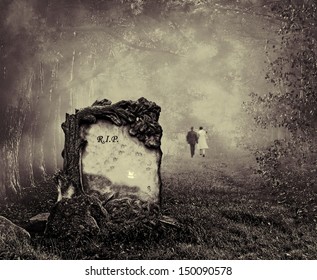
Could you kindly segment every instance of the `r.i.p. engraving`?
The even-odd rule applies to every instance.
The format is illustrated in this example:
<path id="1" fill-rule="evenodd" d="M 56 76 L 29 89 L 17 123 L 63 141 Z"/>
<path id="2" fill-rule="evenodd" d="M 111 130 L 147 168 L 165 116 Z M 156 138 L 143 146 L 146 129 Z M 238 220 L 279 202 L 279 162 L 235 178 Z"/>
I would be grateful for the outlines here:
<path id="1" fill-rule="evenodd" d="M 106 137 L 100 135 L 100 136 L 97 137 L 98 144 L 99 143 L 103 144 L 107 143 L 111 143 L 109 142 L 115 143 L 119 142 L 118 140 L 118 136 L 109 136 L 111 135 L 104 136 Z"/>

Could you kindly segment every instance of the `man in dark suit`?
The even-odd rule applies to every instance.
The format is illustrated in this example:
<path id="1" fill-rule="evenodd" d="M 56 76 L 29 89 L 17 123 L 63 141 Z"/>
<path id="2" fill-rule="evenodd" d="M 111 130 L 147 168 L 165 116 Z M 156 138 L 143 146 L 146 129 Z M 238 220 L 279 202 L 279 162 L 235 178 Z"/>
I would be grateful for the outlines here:
<path id="1" fill-rule="evenodd" d="M 191 127 L 191 129 L 187 134 L 186 139 L 188 143 L 190 146 L 191 157 L 193 157 L 195 153 L 195 146 L 198 142 L 198 136 L 196 132 L 194 131 L 194 127 Z"/>

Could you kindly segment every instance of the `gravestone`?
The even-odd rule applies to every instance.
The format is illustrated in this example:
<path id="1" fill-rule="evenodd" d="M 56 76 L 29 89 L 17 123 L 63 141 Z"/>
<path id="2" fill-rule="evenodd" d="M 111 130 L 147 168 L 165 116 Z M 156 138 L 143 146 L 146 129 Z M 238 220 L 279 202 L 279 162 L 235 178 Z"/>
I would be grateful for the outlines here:
<path id="1" fill-rule="evenodd" d="M 140 98 L 136 101 L 123 101 L 113 104 L 108 100 L 96 101 L 92 106 L 78 110 L 73 114 L 66 114 L 66 120 L 62 125 L 65 136 L 65 143 L 63 153 L 64 163 L 62 171 L 57 174 L 56 181 L 59 191 L 58 202 L 52 211 L 47 224 L 46 233 L 56 235 L 63 231 L 68 232 L 69 235 L 76 232 L 76 227 L 91 228 L 96 232 L 103 222 L 107 223 L 111 217 L 111 211 L 118 216 L 118 208 L 131 207 L 146 205 L 148 209 L 155 208 L 160 204 L 161 184 L 160 168 L 162 156 L 161 146 L 162 129 L 158 122 L 161 109 L 158 105 L 144 98 Z M 77 224 L 70 226 L 75 219 Z M 127 211 L 122 209 L 122 213 Z M 135 209 L 131 209 L 136 213 Z"/>
<path id="2" fill-rule="evenodd" d="M 108 121 L 103 120 L 99 120 L 95 123 L 83 128 L 83 133 L 87 144 L 82 153 L 82 168 L 83 186 L 85 190 L 97 191 L 101 194 L 114 195 L 121 197 L 132 196 L 146 201 L 159 202 L 159 191 L 160 187 L 159 170 L 160 152 L 156 149 L 149 149 L 144 144 L 135 137 L 130 135 L 128 126 L 117 126 Z"/>
<path id="3" fill-rule="evenodd" d="M 64 164 L 64 172 L 71 180 L 73 190 L 70 192 L 83 192 L 87 193 L 94 191 L 104 194 L 115 194 L 120 197 L 130 196 L 155 203 L 159 203 L 161 186 L 160 171 L 160 166 L 162 154 L 160 147 L 162 129 L 158 122 L 160 107 L 144 98 L 134 101 L 121 101 L 113 105 L 107 100 L 96 102 L 90 107 L 79 110 L 73 115 L 66 115 L 66 121 L 62 126 L 65 133 Z"/>

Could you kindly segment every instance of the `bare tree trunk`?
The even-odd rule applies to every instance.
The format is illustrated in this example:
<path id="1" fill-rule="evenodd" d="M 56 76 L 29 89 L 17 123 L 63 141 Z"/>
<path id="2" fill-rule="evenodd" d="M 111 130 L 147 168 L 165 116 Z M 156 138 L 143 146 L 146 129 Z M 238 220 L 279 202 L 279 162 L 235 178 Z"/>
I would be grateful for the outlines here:
<path id="1" fill-rule="evenodd" d="M 45 148 L 45 163 L 47 174 L 51 174 L 55 172 L 57 168 L 56 147 L 56 134 L 55 123 L 57 120 L 56 113 L 56 109 L 59 105 L 59 94 L 57 88 L 57 82 L 58 68 L 59 66 L 57 61 L 53 68 L 50 72 L 49 91 L 49 97 L 47 103 L 50 106 L 46 113 L 43 114 L 44 121 L 49 124 L 43 134 L 46 147 Z"/>
<path id="2" fill-rule="evenodd" d="M 4 183 L 6 190 L 6 195 L 11 198 L 14 198 L 21 195 L 20 173 L 19 170 L 19 152 L 20 144 L 22 136 L 23 127 L 25 120 L 25 113 L 23 110 L 23 106 L 21 101 L 17 108 L 9 108 L 7 112 L 8 120 L 8 136 L 4 144 L 4 148 L 5 168 L 4 167 L 5 173 Z"/>
<path id="3" fill-rule="evenodd" d="M 54 99 L 54 107 L 53 105 L 54 111 L 52 111 L 51 121 L 53 125 L 51 127 L 53 135 L 52 134 L 53 142 L 53 154 L 54 168 L 57 169 L 57 168 L 61 169 L 62 167 L 62 158 L 61 153 L 63 149 L 63 133 L 61 128 L 62 120 L 62 99 L 61 92 L 59 92 L 59 86 L 58 82 L 59 78 L 59 62 L 57 62 L 54 69 L 54 76 L 53 89 L 55 90 Z M 64 113 L 63 111 L 63 117 L 64 115 L 65 111 Z"/>
<path id="4" fill-rule="evenodd" d="M 39 75 L 37 81 L 38 81 L 36 89 L 35 89 L 38 94 L 36 97 L 35 105 L 34 106 L 35 110 L 34 119 L 34 130 L 32 134 L 33 136 L 32 142 L 33 144 L 33 152 L 34 158 L 33 162 L 35 181 L 40 181 L 46 178 L 47 174 L 46 173 L 45 158 L 44 151 L 45 133 L 47 125 L 48 120 L 47 115 L 48 115 L 47 104 L 49 99 L 49 95 L 44 96 L 45 88 L 45 70 L 42 63 L 40 63 L 39 70 Z"/>
<path id="5" fill-rule="evenodd" d="M 18 151 L 17 146 L 13 140 L 9 140 L 7 141 L 10 142 L 5 144 L 6 160 L 7 162 L 6 167 L 5 180 L 6 192 L 9 197 L 19 196 L 21 193 L 21 187 L 20 182 L 18 165 L 17 161 L 18 157 Z"/>
<path id="6" fill-rule="evenodd" d="M 38 126 L 40 136 L 38 145 L 39 153 L 39 158 L 40 168 L 42 171 L 42 175 L 45 180 L 46 176 L 46 170 L 44 152 L 44 144 L 45 132 L 47 125 L 46 119 L 43 119 L 43 116 L 41 116 L 41 120 L 39 123 L 39 128 Z M 41 96 L 44 101 L 40 103 L 41 105 L 40 110 L 42 109 L 42 113 L 44 111 L 46 114 L 47 109 L 45 100 L 44 92 L 45 80 L 45 75 L 44 68 L 42 63 L 40 63 L 40 83 L 41 91 L 40 89 Z M 44 124 L 42 129 L 42 123 Z M 45 103 L 45 104 L 42 104 L 41 103 Z"/>
<path id="7" fill-rule="evenodd" d="M 33 85 L 35 74 L 33 70 L 31 70 L 24 89 L 25 95 L 24 97 L 26 105 L 25 108 L 25 120 L 22 131 L 21 140 L 21 150 L 19 158 L 20 166 L 20 176 L 22 176 L 21 187 L 24 188 L 35 187 L 35 184 L 33 168 L 33 153 L 32 134 L 34 130 L 33 119 L 34 110 L 33 107 Z"/>
<path id="8" fill-rule="evenodd" d="M 73 80 L 74 72 L 74 67 L 76 51 L 74 49 L 73 53 L 71 66 L 70 77 L 70 82 L 69 80 L 70 84 Z M 73 89 L 71 86 L 70 91 L 70 107 L 73 111 L 74 109 L 74 96 Z"/>
<path id="9" fill-rule="evenodd" d="M 61 96 L 59 94 L 56 110 L 56 119 L 55 132 L 56 144 L 58 152 L 55 153 L 57 165 L 60 168 L 62 168 L 62 164 L 63 162 L 62 158 L 61 153 L 63 149 L 63 145 L 64 139 L 62 130 L 61 126 L 62 122 L 62 104 L 61 100 L 62 100 Z"/>
<path id="10" fill-rule="evenodd" d="M 26 168 L 27 168 L 28 174 L 28 182 L 30 183 L 30 187 L 35 187 L 34 173 L 33 168 L 33 159 L 32 142 L 32 137 L 31 135 L 27 135 L 27 146 L 26 151 L 28 152 L 28 156 L 29 160 L 28 160 Z"/>
<path id="11" fill-rule="evenodd" d="M 5 181 L 5 160 L 4 145 L 1 150 L 0 148 L 0 167 L 1 165 L 0 172 L 0 201 L 4 200 L 6 196 Z"/>
<path id="12" fill-rule="evenodd" d="M 41 129 L 39 122 L 40 113 L 37 111 L 34 116 L 33 123 L 32 132 L 32 136 L 33 164 L 34 176 L 36 181 L 38 181 L 44 178 L 45 170 L 43 165 L 42 150 L 40 140 L 40 134 L 39 130 Z"/>
<path id="13" fill-rule="evenodd" d="M 33 171 L 33 159 L 32 140 L 32 136 L 31 134 L 32 128 L 27 128 L 29 129 L 24 129 L 23 132 L 21 142 L 21 150 L 19 158 L 20 168 L 20 174 L 22 178 L 21 185 L 22 188 L 35 187 L 35 183 Z M 27 124 L 30 117 L 30 116 L 26 118 L 26 125 L 32 126 L 31 124 Z"/>

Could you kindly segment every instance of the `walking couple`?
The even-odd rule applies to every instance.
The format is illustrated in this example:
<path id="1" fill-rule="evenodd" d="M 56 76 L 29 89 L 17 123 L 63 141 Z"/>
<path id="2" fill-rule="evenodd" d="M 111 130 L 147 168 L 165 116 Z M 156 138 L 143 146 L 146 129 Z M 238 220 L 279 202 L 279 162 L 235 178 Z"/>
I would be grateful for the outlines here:
<path id="1" fill-rule="evenodd" d="M 197 148 L 199 149 L 200 153 L 201 156 L 205 157 L 205 152 L 207 148 L 208 150 L 207 139 L 207 132 L 202 128 L 204 127 L 200 127 L 198 132 L 196 132 L 194 131 L 194 127 L 191 127 L 191 129 L 187 134 L 187 138 L 186 136 L 187 142 L 190 146 L 191 157 L 193 157 L 195 153 L 195 147 L 197 143 Z"/>

